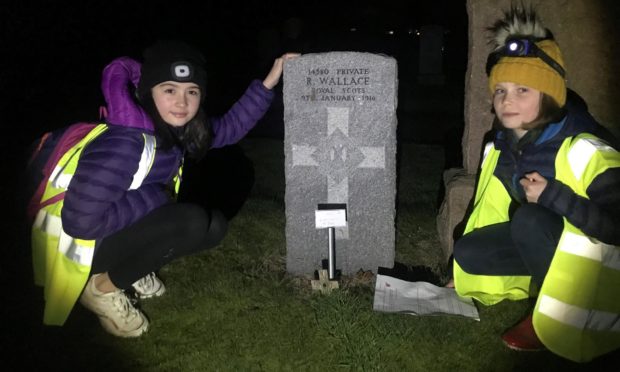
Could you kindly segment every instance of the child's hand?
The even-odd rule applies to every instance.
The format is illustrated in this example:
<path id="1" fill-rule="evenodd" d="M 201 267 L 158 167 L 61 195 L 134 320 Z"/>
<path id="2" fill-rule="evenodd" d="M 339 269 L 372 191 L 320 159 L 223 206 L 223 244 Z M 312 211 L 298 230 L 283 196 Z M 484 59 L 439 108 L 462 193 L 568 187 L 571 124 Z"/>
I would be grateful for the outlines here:
<path id="1" fill-rule="evenodd" d="M 286 53 L 275 60 L 271 70 L 263 82 L 263 84 L 266 88 L 271 89 L 277 85 L 282 74 L 284 61 L 287 60 L 298 57 L 301 54 L 297 53 Z"/>
<path id="2" fill-rule="evenodd" d="M 547 185 L 547 180 L 541 175 L 537 172 L 527 173 L 520 181 L 520 184 L 523 186 L 527 200 L 531 203 L 537 203 L 538 199 Z"/>

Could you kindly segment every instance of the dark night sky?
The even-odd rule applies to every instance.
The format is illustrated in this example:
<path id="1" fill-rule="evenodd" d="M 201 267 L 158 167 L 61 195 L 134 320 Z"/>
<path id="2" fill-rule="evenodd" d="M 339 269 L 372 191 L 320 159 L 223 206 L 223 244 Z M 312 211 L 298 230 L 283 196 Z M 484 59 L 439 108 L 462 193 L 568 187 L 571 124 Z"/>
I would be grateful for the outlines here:
<path id="1" fill-rule="evenodd" d="M 336 50 L 353 50 L 385 53 L 396 57 L 400 68 L 399 79 L 408 79 L 416 64 L 417 40 L 412 33 L 423 24 L 440 24 L 446 28 L 446 54 L 459 63 L 446 63 L 448 70 L 453 69 L 458 77 L 464 73 L 467 35 L 465 1 L 436 0 L 427 2 L 411 1 L 283 1 L 254 0 L 241 2 L 223 1 L 202 1 L 200 6 L 184 1 L 40 1 L 27 0 L 1 5 L 1 36 L 4 68 L 0 70 L 0 84 L 11 87 L 15 100 L 2 99 L 5 118 L 15 130 L 12 143 L 25 143 L 44 130 L 62 126 L 78 120 L 96 120 L 102 98 L 99 92 L 99 79 L 102 68 L 114 58 L 125 54 L 140 59 L 143 48 L 159 38 L 178 38 L 193 43 L 207 55 L 210 86 L 207 96 L 212 102 L 211 111 L 223 111 L 243 90 L 251 78 L 264 77 L 275 57 L 286 51 L 317 52 Z M 386 34 L 393 29 L 394 35 Z"/>
<path id="2" fill-rule="evenodd" d="M 31 143 L 45 132 L 77 122 L 98 120 L 99 106 L 104 103 L 99 87 L 102 68 L 114 58 L 125 55 L 139 59 L 144 48 L 160 38 L 174 38 L 186 40 L 204 51 L 208 64 L 207 111 L 211 114 L 221 114 L 241 95 L 251 79 L 264 77 L 276 57 L 288 50 L 304 53 L 343 50 L 385 53 L 398 59 L 399 92 L 413 86 L 416 78 L 419 42 L 414 31 L 424 24 L 444 25 L 444 70 L 453 91 L 461 92 L 466 65 L 467 35 L 465 0 L 399 1 L 360 0 L 355 2 L 306 0 L 298 5 L 291 5 L 292 1 L 253 0 L 240 3 L 229 1 L 203 1 L 200 8 L 185 1 L 132 1 L 109 0 L 89 1 L 11 0 L 0 5 L 0 83 L 3 87 L 0 99 L 0 109 L 3 130 L 0 136 L 0 165 L 4 174 L 22 179 Z M 21 215 L 23 208 L 19 190 L 22 186 L 21 181 L 0 186 L 0 202 L 14 208 L 16 216 Z M 256 129 L 275 127 L 283 132 L 281 83 L 272 107 Z M 8 224 L 4 235 L 14 234 L 17 226 Z M 399 127 L 416 121 L 399 119 Z M 439 91 L 437 100 L 446 100 L 445 92 Z M 459 136 L 454 134 L 455 148 L 459 148 Z M 435 123 L 430 130 L 441 127 Z"/>

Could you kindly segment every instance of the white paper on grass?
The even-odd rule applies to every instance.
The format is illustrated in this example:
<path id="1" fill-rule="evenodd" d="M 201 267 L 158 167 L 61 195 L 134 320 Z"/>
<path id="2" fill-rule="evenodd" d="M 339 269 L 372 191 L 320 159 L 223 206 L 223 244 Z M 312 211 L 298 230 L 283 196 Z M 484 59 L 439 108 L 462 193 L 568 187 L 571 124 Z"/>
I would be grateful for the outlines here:
<path id="1" fill-rule="evenodd" d="M 416 315 L 456 315 L 474 319 L 480 321 L 477 309 L 471 298 L 460 297 L 453 288 L 439 287 L 427 282 L 411 282 L 384 275 L 377 275 L 374 300 L 373 306 L 373 310 L 383 312 L 393 312 L 406 313 Z"/>

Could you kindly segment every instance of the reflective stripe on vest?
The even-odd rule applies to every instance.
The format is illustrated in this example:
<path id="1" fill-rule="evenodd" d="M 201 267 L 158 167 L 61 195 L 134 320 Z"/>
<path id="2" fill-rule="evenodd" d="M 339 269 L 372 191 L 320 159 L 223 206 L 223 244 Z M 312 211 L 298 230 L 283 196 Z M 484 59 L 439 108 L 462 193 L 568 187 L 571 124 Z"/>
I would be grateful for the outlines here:
<path id="1" fill-rule="evenodd" d="M 59 238 L 58 251 L 64 255 L 70 260 L 82 265 L 88 266 L 92 263 L 94 242 L 88 240 L 76 239 L 66 234 L 62 228 L 62 223 L 61 218 L 50 213 L 42 209 L 37 214 L 33 226 L 50 235 Z"/>
<path id="2" fill-rule="evenodd" d="M 132 183 L 128 189 L 133 190 L 139 188 L 144 180 L 148 174 L 154 161 L 155 155 L 155 147 L 156 141 L 154 136 L 146 134 L 143 134 L 145 145 L 142 152 L 137 172 L 134 174 Z"/>
<path id="3" fill-rule="evenodd" d="M 568 359 L 579 362 L 588 361 L 597 356 L 620 347 L 620 302 L 618 298 L 620 294 L 620 247 L 606 244 L 588 236 L 564 218 L 564 229 L 543 285 L 534 311 L 533 324 L 540 339 L 551 351 Z M 569 187 L 578 195 L 587 199 L 586 189 L 598 175 L 612 167 L 620 167 L 620 154 L 599 139 L 589 134 L 583 134 L 573 138 L 567 138 L 562 145 L 556 157 L 556 179 Z"/>
<path id="4" fill-rule="evenodd" d="M 577 181 L 580 180 L 586 167 L 589 163 L 592 157 L 596 151 L 614 151 L 611 147 L 602 142 L 592 138 L 584 138 L 578 140 L 571 148 L 567 156 L 569 165 Z"/>
<path id="5" fill-rule="evenodd" d="M 177 172 L 177 173 L 173 179 L 175 194 L 175 199 L 178 195 L 183 176 L 183 170 L 184 160 L 182 157 L 181 162 L 181 164 Z"/>
<path id="6" fill-rule="evenodd" d="M 509 217 L 510 196 L 499 179 L 493 173 L 499 159 L 501 152 L 495 149 L 493 143 L 491 142 L 486 144 L 477 188 L 475 193 L 474 208 L 471 214 L 468 218 L 464 235 L 476 229 L 492 224 L 508 221 Z M 456 291 L 460 296 L 471 297 L 486 305 L 492 305 L 505 299 L 514 300 L 527 299 L 529 295 L 531 278 L 527 276 L 512 276 L 478 275 L 467 273 L 461 269 L 456 259 L 454 265 L 454 278 Z"/>
<path id="7" fill-rule="evenodd" d="M 156 140 L 154 136 L 146 134 L 143 134 L 145 145 L 142 152 L 139 164 L 138 169 L 134 175 L 129 189 L 132 190 L 139 188 L 149 172 L 155 158 L 155 152 Z M 63 166 L 57 165 L 51 175 L 49 180 L 55 188 L 63 189 L 67 189 L 74 174 L 64 173 L 67 164 L 71 162 L 70 158 Z M 77 152 L 71 156 L 76 156 Z"/>
<path id="8" fill-rule="evenodd" d="M 42 197 L 42 201 L 53 200 L 38 211 L 33 224 L 32 235 L 33 262 L 35 283 L 44 286 L 45 304 L 43 319 L 44 324 L 53 325 L 60 325 L 64 324 L 78 298 L 88 278 L 94 253 L 95 240 L 85 240 L 72 237 L 63 231 L 61 215 L 64 200 L 61 196 L 66 191 L 77 168 L 82 151 L 89 143 L 107 129 L 107 125 L 101 124 L 95 127 L 78 143 L 61 157 L 56 168 L 47 181 L 47 186 Z M 132 186 L 136 188 L 140 186 L 147 175 L 154 161 L 156 144 L 155 136 L 144 135 L 144 145 L 138 168 L 132 179 Z"/>
<path id="9" fill-rule="evenodd" d="M 483 153 L 481 165 L 481 168 L 485 167 L 484 166 L 484 164 L 490 151 L 494 149 L 494 145 L 493 142 L 488 142 L 485 146 Z"/>
<path id="10" fill-rule="evenodd" d="M 586 236 L 573 233 L 574 232 L 566 231 L 563 236 L 561 241 L 557 249 L 564 252 L 596 261 L 609 268 L 620 271 L 620 249 L 615 246 L 596 241 Z"/>
<path id="11" fill-rule="evenodd" d="M 73 261 L 83 265 L 89 266 L 92 261 L 93 253 L 91 248 L 94 247 L 94 242 L 73 238 L 64 232 L 60 216 L 53 215 L 42 209 L 36 216 L 42 219 L 40 228 L 35 220 L 34 226 L 51 235 L 59 238 L 59 245 L 58 250 Z M 134 175 L 132 183 L 129 189 L 137 189 L 142 183 L 148 174 L 154 161 L 156 141 L 155 137 L 147 134 L 143 134 L 144 144 L 138 169 Z M 73 158 L 81 154 L 81 151 L 75 151 L 67 161 L 56 167 L 50 178 L 50 183 L 56 188 L 62 189 L 66 190 L 73 175 L 62 173 L 70 162 L 79 160 Z"/>
<path id="12" fill-rule="evenodd" d="M 546 295 L 541 295 L 540 302 L 538 306 L 538 311 L 561 323 L 571 326 L 578 329 L 584 329 L 596 331 L 605 331 L 620 332 L 620 320 L 619 315 L 611 312 L 592 310 L 586 309 L 563 302 Z"/>
<path id="13" fill-rule="evenodd" d="M 533 315 L 533 324 L 537 334 L 548 349 L 561 356 L 574 361 L 583 362 L 620 347 L 620 256 L 620 247 L 609 245 L 587 236 L 564 218 L 564 229 L 554 256 L 542 286 Z M 556 179 L 584 198 L 588 198 L 586 191 L 593 180 L 607 169 L 620 166 L 620 154 L 599 139 L 589 134 L 583 134 L 576 137 L 565 139 L 555 158 Z M 501 183 L 493 174 L 500 152 L 487 145 L 474 201 L 474 209 L 467 222 L 465 233 L 484 226 L 505 221 L 510 197 Z M 470 275 L 464 272 L 455 260 L 454 275 L 457 294 L 475 298 L 488 305 L 507 299 L 515 299 L 528 294 L 527 277 Z"/>

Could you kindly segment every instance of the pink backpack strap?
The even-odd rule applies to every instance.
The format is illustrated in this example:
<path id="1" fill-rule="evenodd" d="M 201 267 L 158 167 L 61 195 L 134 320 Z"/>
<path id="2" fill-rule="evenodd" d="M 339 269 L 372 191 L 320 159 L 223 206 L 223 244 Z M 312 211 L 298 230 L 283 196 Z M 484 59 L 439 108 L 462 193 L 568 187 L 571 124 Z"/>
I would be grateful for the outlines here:
<path id="1" fill-rule="evenodd" d="M 107 108 L 106 106 L 100 106 L 99 109 L 99 119 L 102 120 L 106 119 L 108 117 L 108 113 Z"/>
<path id="2" fill-rule="evenodd" d="M 27 218 L 32 222 L 41 208 L 54 203 L 64 198 L 64 192 L 53 197 L 47 200 L 41 200 L 50 177 L 61 157 L 70 149 L 90 132 L 98 124 L 90 123 L 77 123 L 68 127 L 62 135 L 46 162 L 42 170 L 43 177 L 27 206 Z M 39 152 L 41 148 L 49 137 L 51 133 L 47 132 L 42 138 L 37 148 L 31 157 L 31 161 Z"/>

